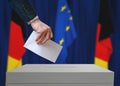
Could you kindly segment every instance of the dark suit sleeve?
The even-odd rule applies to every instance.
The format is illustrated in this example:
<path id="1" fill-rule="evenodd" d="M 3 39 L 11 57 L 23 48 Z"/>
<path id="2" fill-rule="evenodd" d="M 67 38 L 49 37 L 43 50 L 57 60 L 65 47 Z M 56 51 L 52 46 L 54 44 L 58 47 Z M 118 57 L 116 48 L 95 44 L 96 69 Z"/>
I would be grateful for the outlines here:
<path id="1" fill-rule="evenodd" d="M 28 0 L 8 0 L 10 4 L 14 11 L 15 10 L 19 16 L 24 20 L 22 21 L 28 22 L 37 16 L 35 9 L 33 7 Z"/>

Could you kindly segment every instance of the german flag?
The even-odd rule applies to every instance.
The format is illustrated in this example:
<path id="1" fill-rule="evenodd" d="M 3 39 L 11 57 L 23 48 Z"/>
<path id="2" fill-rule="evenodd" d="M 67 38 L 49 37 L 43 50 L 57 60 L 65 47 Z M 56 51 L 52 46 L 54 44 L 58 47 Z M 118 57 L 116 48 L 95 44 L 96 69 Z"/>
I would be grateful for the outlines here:
<path id="1" fill-rule="evenodd" d="M 113 27 L 111 18 L 109 10 L 108 0 L 100 0 L 100 5 L 101 3 L 100 8 L 100 13 L 99 22 L 97 30 L 96 44 L 95 59 L 95 64 L 104 68 L 107 68 L 108 70 L 108 63 L 110 59 L 110 57 L 112 53 L 113 49 L 112 50 L 112 45 L 111 41 L 110 36 L 113 32 Z"/>
<path id="2" fill-rule="evenodd" d="M 112 50 L 112 45 L 110 37 L 104 38 L 106 39 L 99 40 L 98 37 L 99 39 L 99 34 L 101 30 L 101 24 L 98 24 L 97 38 L 96 43 L 96 48 L 95 57 L 96 55 L 95 60 L 95 64 L 104 68 L 108 69 L 108 63 L 110 59 L 110 57 L 112 53 L 113 49 Z"/>
<path id="3" fill-rule="evenodd" d="M 22 64 L 22 57 L 25 51 L 25 48 L 22 46 L 24 45 L 23 32 L 22 31 L 23 25 L 22 25 L 19 23 L 18 22 L 24 23 L 23 22 L 15 12 L 13 12 L 12 20 L 11 21 L 10 26 L 10 30 L 9 43 L 8 54 L 8 58 L 7 71 L 10 71 L 21 66 Z"/>

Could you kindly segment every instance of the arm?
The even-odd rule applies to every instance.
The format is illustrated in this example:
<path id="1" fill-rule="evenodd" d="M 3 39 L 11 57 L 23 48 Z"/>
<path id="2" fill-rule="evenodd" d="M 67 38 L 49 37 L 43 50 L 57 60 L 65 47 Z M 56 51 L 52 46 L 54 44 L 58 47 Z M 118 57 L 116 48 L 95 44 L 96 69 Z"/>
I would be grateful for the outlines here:
<path id="1" fill-rule="evenodd" d="M 41 21 L 39 19 L 35 10 L 31 4 L 30 4 L 28 0 L 8 0 L 13 10 L 15 10 L 20 17 L 26 22 L 31 25 L 34 30 L 39 33 L 38 38 L 37 36 L 36 42 L 39 44 L 43 44 L 48 41 L 48 40 L 52 38 L 53 35 L 52 34 L 51 28 L 47 25 Z"/>
<path id="2" fill-rule="evenodd" d="M 37 16 L 37 13 L 36 13 L 34 8 L 33 7 L 29 2 L 28 0 L 8 0 L 13 10 L 15 10 L 19 15 L 25 22 L 28 22 Z"/>

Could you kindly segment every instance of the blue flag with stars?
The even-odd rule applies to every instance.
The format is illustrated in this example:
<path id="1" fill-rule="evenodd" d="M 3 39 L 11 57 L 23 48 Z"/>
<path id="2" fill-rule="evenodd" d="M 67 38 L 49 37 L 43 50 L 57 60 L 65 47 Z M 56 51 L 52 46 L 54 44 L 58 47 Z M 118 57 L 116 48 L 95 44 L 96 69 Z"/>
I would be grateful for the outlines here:
<path id="1" fill-rule="evenodd" d="M 75 38 L 77 37 L 75 29 L 73 22 L 73 20 L 70 10 L 66 1 L 67 0 L 58 0 L 57 17 L 56 15 L 57 18 L 56 19 L 55 35 L 55 41 L 61 45 L 63 46 L 63 48 L 60 55 L 59 56 L 56 62 L 57 63 L 65 63 L 66 58 L 68 54 L 67 49 L 67 47 L 71 45 Z"/>

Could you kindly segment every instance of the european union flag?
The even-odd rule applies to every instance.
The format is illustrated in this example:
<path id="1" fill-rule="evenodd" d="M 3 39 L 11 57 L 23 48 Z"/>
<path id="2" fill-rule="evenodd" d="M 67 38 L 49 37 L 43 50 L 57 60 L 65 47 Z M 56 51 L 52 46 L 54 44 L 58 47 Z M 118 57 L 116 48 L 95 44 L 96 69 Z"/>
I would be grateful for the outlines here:
<path id="1" fill-rule="evenodd" d="M 74 40 L 77 36 L 75 30 L 75 28 L 73 22 L 73 18 L 72 18 L 70 10 L 66 1 L 67 0 L 58 0 L 57 16 L 56 21 L 55 36 L 55 41 L 58 43 L 63 46 L 62 52 L 61 53 L 56 62 L 57 63 L 65 63 L 65 60 L 68 54 L 67 49 L 67 47 L 71 45 Z"/>

